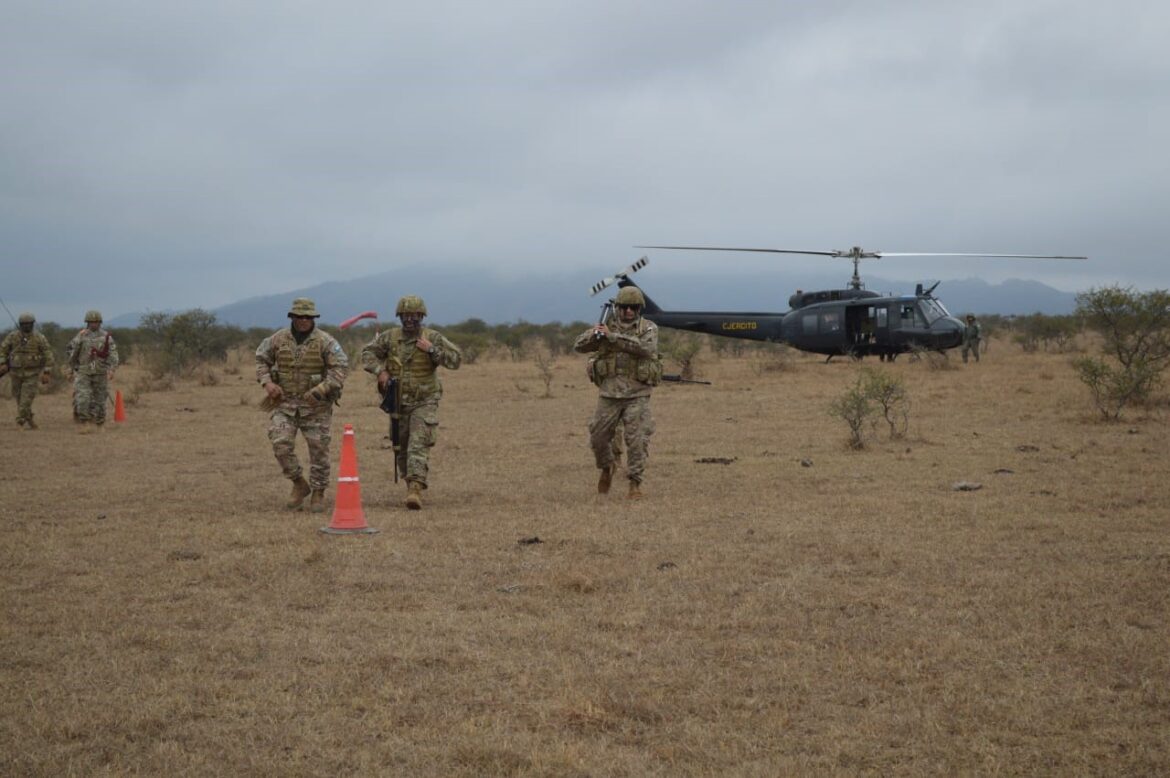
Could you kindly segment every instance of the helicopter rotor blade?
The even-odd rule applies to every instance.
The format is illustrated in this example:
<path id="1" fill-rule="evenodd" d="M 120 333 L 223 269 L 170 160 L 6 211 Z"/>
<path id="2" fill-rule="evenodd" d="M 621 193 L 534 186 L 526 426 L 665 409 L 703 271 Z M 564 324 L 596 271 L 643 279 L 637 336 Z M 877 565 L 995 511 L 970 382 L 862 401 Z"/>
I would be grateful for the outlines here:
<path id="1" fill-rule="evenodd" d="M 642 248 L 680 250 L 719 251 L 730 251 L 749 252 L 795 254 L 831 256 L 841 256 L 842 252 L 836 251 L 789 250 L 781 249 L 750 248 L 730 247 L 673 246 L 647 245 L 639 245 L 634 248 Z"/>
<path id="2" fill-rule="evenodd" d="M 623 270 L 594 284 L 590 290 L 590 297 L 595 295 L 609 286 L 623 278 L 626 278 L 648 264 L 648 257 L 644 256 Z"/>
<path id="3" fill-rule="evenodd" d="M 936 252 L 900 252 L 864 251 L 859 248 L 844 251 L 840 250 L 826 251 L 777 249 L 734 247 L 640 245 L 635 248 L 646 248 L 680 250 L 715 251 L 729 251 L 792 254 L 815 255 L 844 258 L 919 257 L 974 257 L 997 258 L 1030 258 L 1086 260 L 1088 256 L 1068 255 L 1045 255 L 1002 253 Z"/>
<path id="4" fill-rule="evenodd" d="M 944 252 L 873 252 L 879 256 L 890 257 L 914 257 L 918 256 L 931 257 L 972 257 L 995 258 L 1026 258 L 1059 259 L 1086 260 L 1088 256 L 1052 255 L 1015 254 L 987 253 L 966 253 Z"/>

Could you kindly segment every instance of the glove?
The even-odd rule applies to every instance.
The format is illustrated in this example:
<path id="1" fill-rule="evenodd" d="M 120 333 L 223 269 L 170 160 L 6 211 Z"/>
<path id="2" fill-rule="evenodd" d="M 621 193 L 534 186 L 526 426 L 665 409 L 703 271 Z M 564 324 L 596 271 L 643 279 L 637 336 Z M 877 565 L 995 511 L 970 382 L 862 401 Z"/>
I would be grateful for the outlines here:
<path id="1" fill-rule="evenodd" d="M 51 379 L 51 374 L 46 371 L 41 373 L 40 379 L 40 383 L 46 386 L 50 383 Z"/>
<path id="2" fill-rule="evenodd" d="M 330 387 L 327 383 L 323 382 L 310 389 L 303 397 L 303 399 L 321 402 L 325 401 L 330 391 Z"/>

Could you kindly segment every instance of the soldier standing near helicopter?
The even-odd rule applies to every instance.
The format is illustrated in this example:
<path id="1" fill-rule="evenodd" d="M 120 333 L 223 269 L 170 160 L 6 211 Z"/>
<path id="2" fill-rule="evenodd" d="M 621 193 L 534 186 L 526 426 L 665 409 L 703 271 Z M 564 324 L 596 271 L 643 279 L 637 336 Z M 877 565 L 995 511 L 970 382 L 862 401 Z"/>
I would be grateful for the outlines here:
<path id="1" fill-rule="evenodd" d="M 18 405 L 17 424 L 32 431 L 38 428 L 33 418 L 32 405 L 38 391 L 38 376 L 40 384 L 47 385 L 50 379 L 54 361 L 51 345 L 42 333 L 34 331 L 35 317 L 29 312 L 19 314 L 18 329 L 8 334 L 0 345 L 0 377 L 9 373 L 14 397 Z"/>
<path id="2" fill-rule="evenodd" d="M 601 495 L 609 492 L 615 467 L 613 440 L 618 424 L 623 425 L 627 453 L 628 499 L 640 499 L 649 439 L 655 429 L 650 409 L 651 390 L 661 381 L 662 367 L 658 352 L 658 327 L 641 316 L 646 300 L 638 287 L 628 286 L 619 290 L 614 302 L 617 315 L 606 318 L 580 335 L 574 343 L 574 350 L 580 353 L 598 352 L 592 363 L 591 379 L 599 388 L 598 404 L 589 426 L 591 447 L 600 473 L 597 488 Z"/>
<path id="3" fill-rule="evenodd" d="M 982 329 L 974 314 L 969 313 L 966 317 L 966 321 L 963 336 L 961 354 L 964 363 L 968 363 L 968 351 L 973 352 L 976 362 L 980 362 L 980 357 L 981 335 Z"/>
<path id="4" fill-rule="evenodd" d="M 108 394 L 108 382 L 113 379 L 119 360 L 117 347 L 110 332 L 102 329 L 102 314 L 96 310 L 89 310 L 85 316 L 86 328 L 80 330 L 67 346 L 67 363 L 74 382 L 74 400 L 75 418 L 81 425 L 79 432 L 87 435 L 105 423 Z"/>
<path id="5" fill-rule="evenodd" d="M 381 333 L 362 349 L 361 357 L 364 369 L 377 377 L 379 391 L 385 394 L 390 381 L 397 378 L 398 384 L 400 438 L 395 454 L 397 472 L 405 473 L 408 491 L 406 507 L 414 511 L 422 508 L 422 491 L 428 488 L 429 450 L 436 442 L 438 427 L 438 406 L 443 391 L 437 372 L 437 368 L 458 369 L 463 356 L 458 347 L 436 330 L 421 326 L 427 312 L 425 302 L 416 295 L 405 295 L 397 302 L 396 311 L 402 325 Z"/>

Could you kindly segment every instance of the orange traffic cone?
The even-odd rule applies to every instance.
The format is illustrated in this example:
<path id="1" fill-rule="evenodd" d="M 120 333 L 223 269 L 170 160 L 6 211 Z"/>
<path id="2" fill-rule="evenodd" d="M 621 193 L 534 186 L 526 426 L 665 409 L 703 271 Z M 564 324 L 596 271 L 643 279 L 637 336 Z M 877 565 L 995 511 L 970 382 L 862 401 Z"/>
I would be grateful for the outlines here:
<path id="1" fill-rule="evenodd" d="M 126 418 L 121 390 L 116 390 L 115 399 L 114 422 L 124 422 Z"/>
<path id="2" fill-rule="evenodd" d="M 353 425 L 345 423 L 339 468 L 338 485 L 333 515 L 329 526 L 320 528 L 320 532 L 330 534 L 375 533 L 379 530 L 369 527 L 366 523 L 361 501 Z"/>

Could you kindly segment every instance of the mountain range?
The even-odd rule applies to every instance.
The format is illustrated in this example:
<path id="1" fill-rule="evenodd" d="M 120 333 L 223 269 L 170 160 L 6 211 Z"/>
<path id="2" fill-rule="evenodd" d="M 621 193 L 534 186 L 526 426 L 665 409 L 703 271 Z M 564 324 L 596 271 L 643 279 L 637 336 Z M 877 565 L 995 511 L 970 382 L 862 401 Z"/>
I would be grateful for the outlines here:
<path id="1" fill-rule="evenodd" d="M 440 326 L 478 318 L 490 324 L 526 321 L 531 323 L 590 321 L 595 318 L 603 301 L 612 295 L 612 289 L 591 298 L 588 294 L 591 285 L 606 275 L 603 271 L 577 271 L 554 276 L 545 272 L 514 277 L 474 268 L 414 266 L 346 281 L 331 281 L 308 287 L 248 298 L 213 309 L 219 322 L 245 328 L 282 326 L 291 300 L 297 297 L 312 297 L 322 314 L 322 323 L 335 324 L 359 312 L 375 310 L 382 321 L 393 320 L 396 300 L 404 294 L 418 294 L 426 300 L 430 321 Z M 721 270 L 718 274 L 685 272 L 640 272 L 634 279 L 664 309 L 703 310 L 786 311 L 788 296 L 799 288 L 804 290 L 842 288 L 844 279 L 824 274 L 772 272 L 765 274 Z M 1037 281 L 1011 279 L 994 285 L 975 278 L 943 281 L 934 293 L 953 314 L 1069 314 L 1075 307 L 1075 294 L 1058 290 Z M 912 294 L 915 283 L 869 276 L 865 286 L 881 293 Z M 115 317 L 107 323 L 117 327 L 137 327 L 142 313 L 138 312 Z"/>

